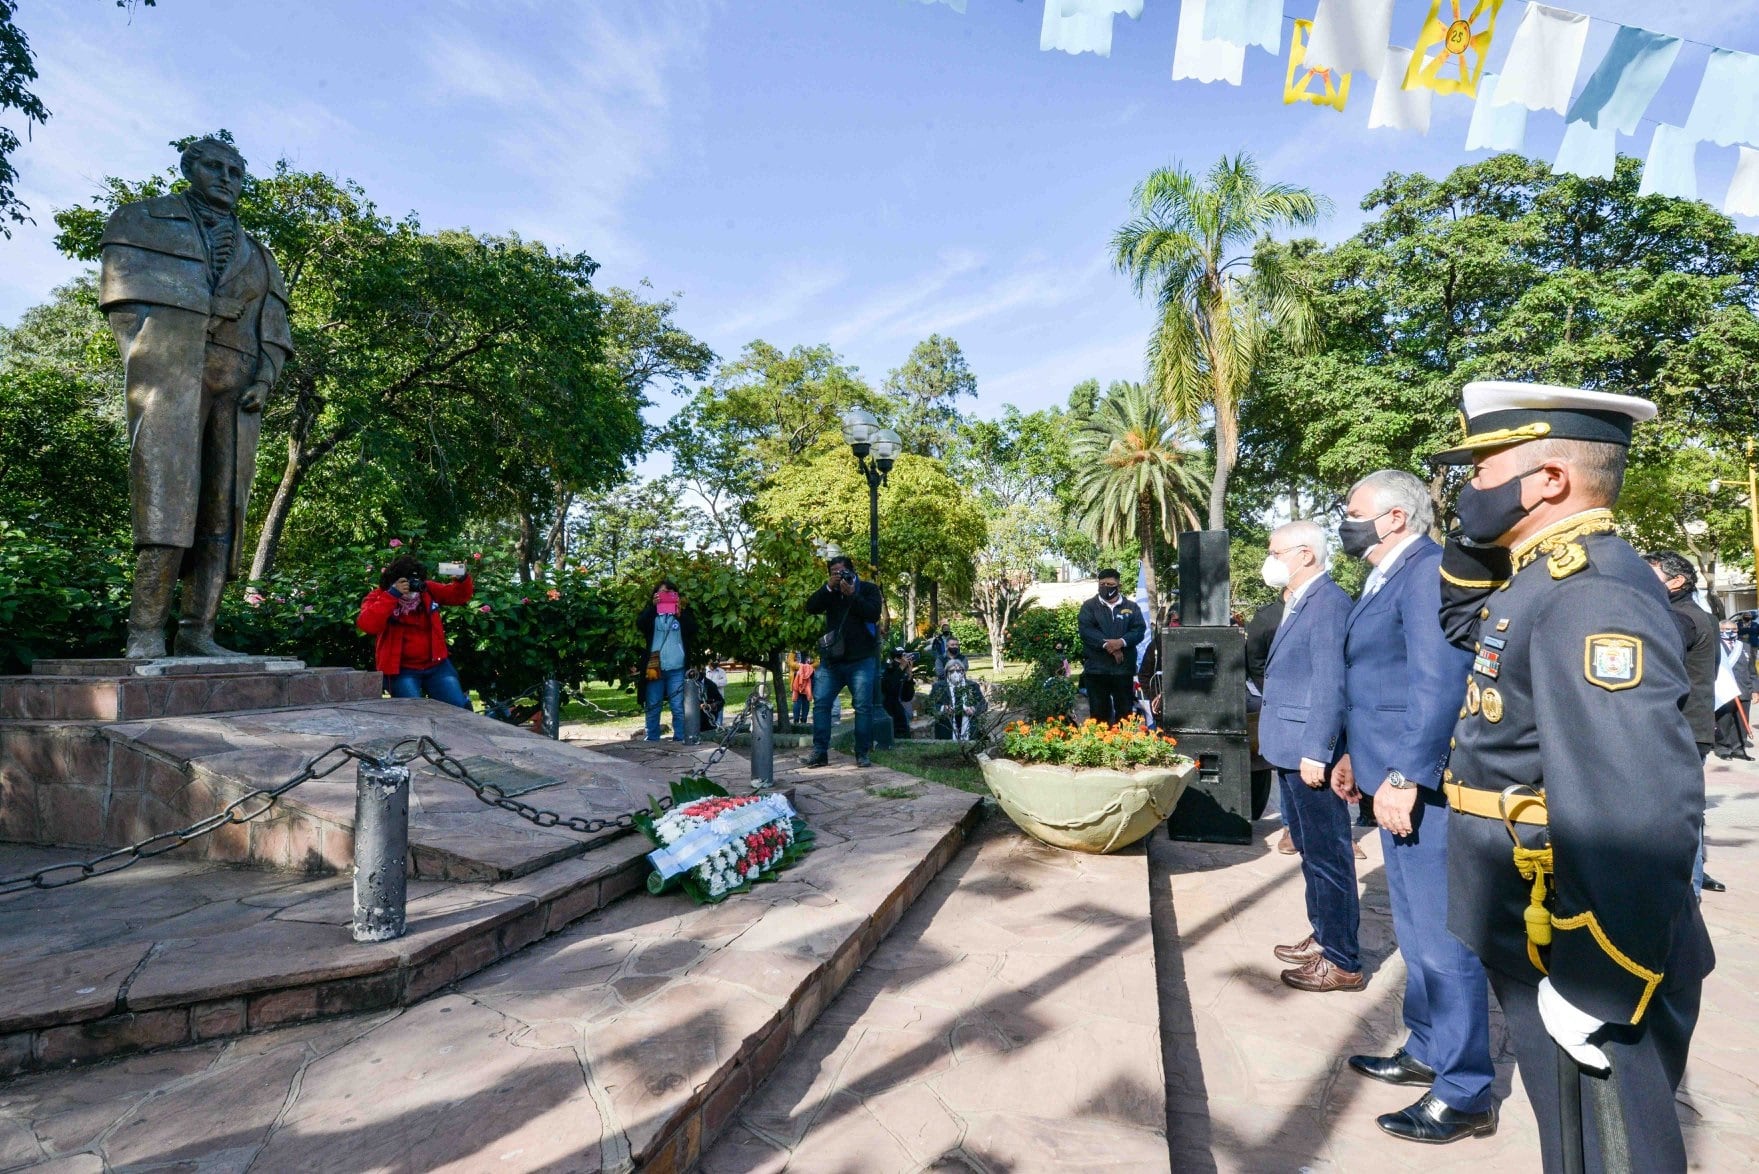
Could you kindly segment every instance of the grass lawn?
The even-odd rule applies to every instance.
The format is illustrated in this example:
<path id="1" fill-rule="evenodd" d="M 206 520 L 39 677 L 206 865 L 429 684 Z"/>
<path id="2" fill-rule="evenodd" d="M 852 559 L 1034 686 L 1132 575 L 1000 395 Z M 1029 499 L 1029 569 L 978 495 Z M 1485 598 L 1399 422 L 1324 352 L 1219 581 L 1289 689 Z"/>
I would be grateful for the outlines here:
<path id="1" fill-rule="evenodd" d="M 975 794 L 986 795 L 990 793 L 976 764 L 962 756 L 952 743 L 915 739 L 895 743 L 890 750 L 874 749 L 871 755 L 876 764 L 895 771 Z M 888 788 L 876 788 L 873 793 L 884 796 Z"/>

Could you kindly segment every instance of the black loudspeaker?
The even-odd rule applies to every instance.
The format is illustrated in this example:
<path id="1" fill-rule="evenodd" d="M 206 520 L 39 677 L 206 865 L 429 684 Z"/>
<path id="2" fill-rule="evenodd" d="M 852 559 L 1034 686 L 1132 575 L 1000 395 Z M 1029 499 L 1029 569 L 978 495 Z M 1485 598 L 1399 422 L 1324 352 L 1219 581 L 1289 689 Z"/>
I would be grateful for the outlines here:
<path id="1" fill-rule="evenodd" d="M 1181 532 L 1178 537 L 1179 559 L 1179 623 L 1184 627 L 1223 626 L 1230 624 L 1229 537 L 1226 530 Z"/>
<path id="2" fill-rule="evenodd" d="M 1252 758 L 1248 741 L 1244 735 L 1218 734 L 1175 734 L 1181 750 L 1198 761 L 1198 775 L 1189 783 L 1168 823 L 1169 837 L 1179 840 L 1249 845 L 1253 840 L 1252 822 L 1268 801 L 1269 777 L 1256 777 L 1252 771 Z"/>
<path id="3" fill-rule="evenodd" d="M 1246 633 L 1242 627 L 1170 627 L 1162 634 L 1162 724 L 1177 737 L 1185 732 L 1245 735 L 1248 731 Z"/>

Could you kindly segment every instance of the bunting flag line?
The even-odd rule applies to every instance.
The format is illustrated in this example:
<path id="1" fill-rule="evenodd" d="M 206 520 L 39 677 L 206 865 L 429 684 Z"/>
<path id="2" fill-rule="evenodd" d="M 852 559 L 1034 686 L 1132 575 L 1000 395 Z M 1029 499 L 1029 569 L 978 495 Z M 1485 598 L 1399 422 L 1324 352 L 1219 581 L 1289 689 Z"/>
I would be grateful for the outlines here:
<path id="1" fill-rule="evenodd" d="M 1609 124 L 1598 128 L 1586 121 L 1571 121 L 1566 124 L 1565 133 L 1553 166 L 1553 172 L 1574 174 L 1586 178 L 1612 178 L 1615 172 L 1617 131 Z"/>
<path id="2" fill-rule="evenodd" d="M 1193 80 L 1206 83 L 1220 81 L 1237 86 L 1241 84 L 1244 65 L 1245 45 L 1204 36 L 1207 0 L 1181 0 L 1172 71 L 1173 80 Z"/>
<path id="3" fill-rule="evenodd" d="M 1391 38 L 1393 0 L 1319 0 L 1311 28 L 1305 59 L 1313 68 L 1328 70 L 1340 76 L 1359 72 L 1377 79 Z"/>
<path id="4" fill-rule="evenodd" d="M 928 4 L 943 3 L 959 14 L 965 14 L 967 9 L 967 4 L 966 0 L 918 0 L 919 3 Z"/>
<path id="5" fill-rule="evenodd" d="M 1430 126 L 1433 92 L 1426 88 L 1407 88 L 1399 84 L 1414 60 L 1414 50 L 1389 45 L 1380 79 L 1377 83 L 1368 123 L 1370 129 L 1381 128 L 1412 131 L 1427 135 Z"/>
<path id="6" fill-rule="evenodd" d="M 1142 0 L 1045 0 L 1040 42 L 1041 51 L 1059 50 L 1074 55 L 1090 51 L 1101 57 L 1110 57 L 1114 16 L 1121 13 L 1134 19 L 1140 17 L 1143 5 Z"/>
<path id="7" fill-rule="evenodd" d="M 1759 217 L 1759 150 L 1744 146 L 1739 149 L 1739 156 L 1734 174 L 1722 208 L 1727 214 Z"/>
<path id="8" fill-rule="evenodd" d="M 1502 152 L 1520 152 L 1524 146 L 1528 110 L 1522 104 L 1496 105 L 1491 96 L 1498 92 L 1499 75 L 1487 72 L 1483 75 L 1465 143 L 1465 150 L 1490 150 Z"/>
<path id="9" fill-rule="evenodd" d="M 1244 47 L 1256 45 L 1280 56 L 1284 0 L 1207 0 L 1201 34 L 1205 41 L 1223 41 Z M 1183 11 L 1181 11 L 1181 39 L 1183 35 Z"/>
<path id="10" fill-rule="evenodd" d="M 1475 98 L 1503 0 L 1477 0 L 1469 15 L 1463 15 L 1461 0 L 1449 0 L 1452 20 L 1443 21 L 1440 12 L 1443 0 L 1432 0 L 1431 8 L 1403 78 L 1404 88 L 1426 87 L 1443 95 L 1459 93 Z"/>
<path id="11" fill-rule="evenodd" d="M 1681 47 L 1681 39 L 1622 25 L 1603 59 L 1567 112 L 1567 122 L 1585 122 L 1597 129 L 1608 126 L 1624 134 L 1634 133 L 1643 115 L 1671 69 Z"/>
<path id="12" fill-rule="evenodd" d="M 1639 196 L 1661 195 L 1691 200 L 1697 199 L 1696 156 L 1698 141 L 1688 136 L 1682 128 L 1660 123 L 1655 130 L 1640 182 Z"/>
<path id="13" fill-rule="evenodd" d="M 1306 103 L 1330 107 L 1341 112 L 1346 107 L 1352 76 L 1349 72 L 1339 75 L 1331 69 L 1313 67 L 1306 64 L 1306 53 L 1313 22 L 1296 19 L 1293 28 L 1284 93 L 1284 104 Z M 1320 88 L 1313 89 L 1316 82 Z"/>
<path id="14" fill-rule="evenodd" d="M 1566 112 L 1585 48 L 1590 22 L 1588 16 L 1531 2 L 1510 46 L 1492 101 L 1497 106 L 1516 104 L 1532 111 L 1549 110 L 1561 115 Z"/>
<path id="15" fill-rule="evenodd" d="M 1701 141 L 1708 140 L 1724 147 L 1740 143 L 1759 148 L 1759 56 L 1719 48 L 1712 51 L 1704 76 L 1684 129 L 1687 134 Z"/>

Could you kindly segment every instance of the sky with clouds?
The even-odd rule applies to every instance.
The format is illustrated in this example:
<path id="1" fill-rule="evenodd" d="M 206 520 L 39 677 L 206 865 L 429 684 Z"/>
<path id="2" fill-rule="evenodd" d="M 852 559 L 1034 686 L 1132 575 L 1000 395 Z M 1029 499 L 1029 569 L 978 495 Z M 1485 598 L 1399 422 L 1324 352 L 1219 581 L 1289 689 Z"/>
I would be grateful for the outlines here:
<path id="1" fill-rule="evenodd" d="M 1227 152 L 1251 151 L 1273 178 L 1309 184 L 1335 203 L 1321 236 L 1345 237 L 1360 223 L 1359 199 L 1388 170 L 1443 172 L 1474 157 L 1462 150 L 1471 102 L 1438 97 L 1429 136 L 1367 129 L 1367 87 L 1344 113 L 1281 105 L 1283 61 L 1251 49 L 1242 88 L 1169 80 L 1179 4 L 1147 0 L 1141 20 L 1118 19 L 1110 59 L 1038 51 L 1041 0 L 968 0 L 968 14 L 913 0 L 306 0 L 278 5 L 176 0 L 127 11 L 106 0 L 21 0 L 16 18 L 39 55 L 39 94 L 54 113 L 15 157 L 38 224 L 0 242 L 0 323 L 7 323 L 79 270 L 52 249 L 52 210 L 88 198 L 104 175 L 140 176 L 171 163 L 169 139 L 226 126 L 258 167 L 277 159 L 359 181 L 385 213 L 416 212 L 425 226 L 517 233 L 590 254 L 602 263 L 601 282 L 681 293 L 680 322 L 729 357 L 755 337 L 783 346 L 829 342 L 876 384 L 932 331 L 960 341 L 980 382 L 979 414 L 1058 403 L 1080 378 L 1139 378 L 1150 316 L 1107 265 L 1107 239 L 1125 216 L 1131 186 L 1152 168 L 1178 161 L 1200 169 Z M 1713 0 L 1583 0 L 1596 21 L 1585 62 L 1597 61 L 1619 20 L 1747 51 L 1759 51 L 1759 5 Z M 1650 116 L 1679 123 L 1690 107 L 1708 48 L 1687 44 Z M 1700 190 L 1720 203 L 1735 151 L 1707 145 L 1700 152 Z M 1424 0 L 1396 0 L 1394 40 L 1411 45 L 1428 6 Z M 1528 151 L 1549 158 L 1562 135 L 1561 118 L 1533 116 Z M 1509 0 L 1490 64 L 1497 67 L 1523 7 Z M 1652 122 L 1620 147 L 1644 155 Z M 1311 16 L 1316 0 L 1286 0 L 1289 16 Z"/>

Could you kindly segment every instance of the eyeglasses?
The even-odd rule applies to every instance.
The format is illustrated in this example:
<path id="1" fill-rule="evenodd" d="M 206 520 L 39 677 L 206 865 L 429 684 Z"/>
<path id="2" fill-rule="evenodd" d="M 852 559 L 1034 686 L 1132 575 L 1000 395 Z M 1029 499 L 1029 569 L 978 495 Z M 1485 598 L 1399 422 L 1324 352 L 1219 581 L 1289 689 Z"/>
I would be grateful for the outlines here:
<path id="1" fill-rule="evenodd" d="M 1308 544 L 1299 544 L 1294 546 L 1286 547 L 1282 551 L 1270 550 L 1269 554 L 1274 557 L 1280 558 L 1296 550 L 1306 549 L 1310 550 L 1313 548 Z"/>

